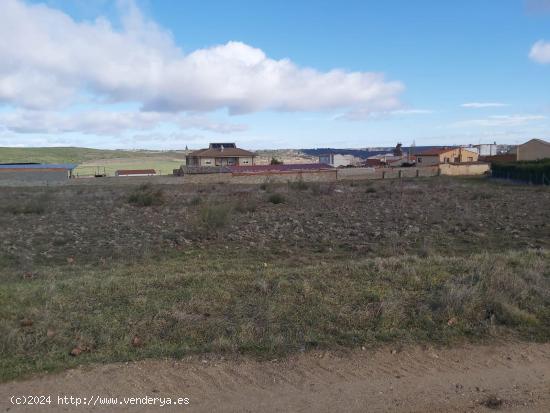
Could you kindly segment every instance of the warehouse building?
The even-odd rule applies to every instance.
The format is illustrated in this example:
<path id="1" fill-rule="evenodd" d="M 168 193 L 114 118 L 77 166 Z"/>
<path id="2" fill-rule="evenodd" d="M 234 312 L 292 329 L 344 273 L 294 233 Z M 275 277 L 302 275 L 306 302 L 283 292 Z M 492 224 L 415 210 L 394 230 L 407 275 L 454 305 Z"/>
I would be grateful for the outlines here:
<path id="1" fill-rule="evenodd" d="M 26 184 L 43 185 L 64 183 L 73 177 L 73 170 L 76 168 L 77 164 L 50 164 L 28 163 L 2 163 L 0 166 L 0 185 L 9 185 Z"/>

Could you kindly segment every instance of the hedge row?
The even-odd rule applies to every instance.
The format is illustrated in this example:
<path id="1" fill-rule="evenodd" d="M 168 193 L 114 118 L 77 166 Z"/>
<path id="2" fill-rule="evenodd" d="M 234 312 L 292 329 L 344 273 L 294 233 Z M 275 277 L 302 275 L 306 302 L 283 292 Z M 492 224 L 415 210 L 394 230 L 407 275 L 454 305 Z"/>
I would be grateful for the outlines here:
<path id="1" fill-rule="evenodd" d="M 494 177 L 514 180 L 536 184 L 550 185 L 550 158 L 537 161 L 523 161 L 507 163 L 492 163 L 492 176 Z"/>

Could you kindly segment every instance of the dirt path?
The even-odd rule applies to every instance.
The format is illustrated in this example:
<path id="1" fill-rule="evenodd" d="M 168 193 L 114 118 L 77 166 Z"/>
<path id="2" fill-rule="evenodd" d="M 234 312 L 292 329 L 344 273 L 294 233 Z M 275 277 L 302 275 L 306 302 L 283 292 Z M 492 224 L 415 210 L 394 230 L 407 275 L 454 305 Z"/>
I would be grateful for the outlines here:
<path id="1" fill-rule="evenodd" d="M 375 351 L 355 351 L 348 354 L 310 353 L 283 360 L 260 363 L 246 359 L 235 360 L 190 358 L 178 361 L 149 361 L 82 368 L 55 375 L 48 375 L 25 381 L 0 384 L 0 411 L 44 411 L 46 406 L 30 406 L 25 409 L 9 404 L 10 395 L 52 394 L 52 404 L 48 411 L 106 412 L 126 411 L 137 412 L 157 411 L 224 412 L 336 412 L 480 412 L 496 410 L 515 412 L 550 412 L 550 344 L 502 343 L 482 346 L 464 346 L 452 349 L 408 348 L 398 351 L 387 348 Z M 189 404 L 176 407 L 132 406 L 58 406 L 57 395 L 76 396 L 89 399 L 112 396 L 127 397 L 189 397 Z"/>

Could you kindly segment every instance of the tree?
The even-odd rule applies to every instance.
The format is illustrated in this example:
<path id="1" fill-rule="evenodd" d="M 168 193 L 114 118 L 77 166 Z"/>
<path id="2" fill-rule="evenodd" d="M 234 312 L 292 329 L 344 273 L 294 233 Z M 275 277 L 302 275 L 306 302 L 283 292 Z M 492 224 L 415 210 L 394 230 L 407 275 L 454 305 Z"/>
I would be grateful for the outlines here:
<path id="1" fill-rule="evenodd" d="M 402 144 L 398 142 L 393 152 L 393 155 L 396 156 L 401 156 L 403 155 L 402 148 Z"/>
<path id="2" fill-rule="evenodd" d="M 274 157 L 272 157 L 270 164 L 273 165 L 279 165 L 283 164 L 283 161 L 281 161 Z"/>

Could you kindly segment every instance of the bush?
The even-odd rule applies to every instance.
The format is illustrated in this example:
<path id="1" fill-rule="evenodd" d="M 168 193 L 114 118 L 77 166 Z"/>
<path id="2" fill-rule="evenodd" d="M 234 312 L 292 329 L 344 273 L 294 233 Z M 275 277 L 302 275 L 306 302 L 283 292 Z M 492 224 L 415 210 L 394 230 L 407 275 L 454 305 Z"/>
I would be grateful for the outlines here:
<path id="1" fill-rule="evenodd" d="M 297 190 L 302 191 L 306 190 L 310 187 L 309 186 L 306 182 L 304 182 L 302 178 L 300 178 L 295 181 L 289 181 L 288 184 L 289 188 L 293 190 Z"/>
<path id="2" fill-rule="evenodd" d="M 257 203 L 255 199 L 248 197 L 242 197 L 236 202 L 235 206 L 235 210 L 240 213 L 247 213 L 256 211 L 257 207 Z"/>
<path id="3" fill-rule="evenodd" d="M 377 192 L 376 188 L 372 187 L 368 187 L 366 190 L 366 193 L 375 193 Z"/>
<path id="4" fill-rule="evenodd" d="M 230 207 L 224 204 L 216 205 L 211 204 L 207 204 L 203 206 L 200 212 L 200 218 L 203 225 L 207 228 L 212 230 L 215 229 L 219 229 L 224 227 L 228 224 L 230 216 L 231 211 Z"/>
<path id="5" fill-rule="evenodd" d="M 189 202 L 189 205 L 194 206 L 196 206 L 202 203 L 202 198 L 200 196 L 196 195 L 197 196 L 192 197 Z"/>
<path id="6" fill-rule="evenodd" d="M 138 206 L 146 207 L 156 205 L 160 205 L 164 203 L 164 197 L 163 193 L 161 189 L 154 189 L 152 185 L 148 184 L 141 185 L 130 194 L 128 198 L 128 203 Z"/>
<path id="7" fill-rule="evenodd" d="M 265 178 L 267 179 L 262 183 L 260 185 L 260 189 L 265 191 L 267 192 L 271 192 L 273 189 L 273 183 L 269 178 Z"/>
<path id="8" fill-rule="evenodd" d="M 285 202 L 285 198 L 282 194 L 278 193 L 273 193 L 268 197 L 268 201 L 273 204 L 280 204 Z"/>

